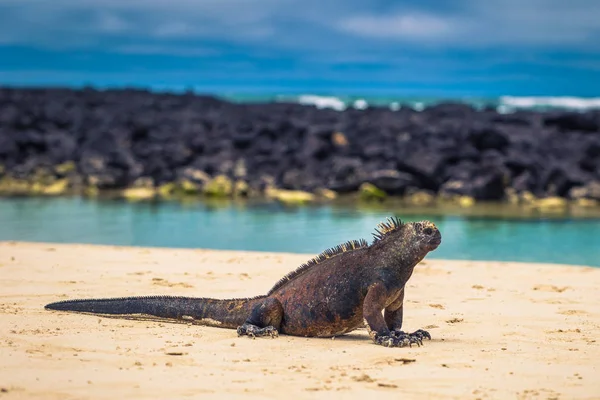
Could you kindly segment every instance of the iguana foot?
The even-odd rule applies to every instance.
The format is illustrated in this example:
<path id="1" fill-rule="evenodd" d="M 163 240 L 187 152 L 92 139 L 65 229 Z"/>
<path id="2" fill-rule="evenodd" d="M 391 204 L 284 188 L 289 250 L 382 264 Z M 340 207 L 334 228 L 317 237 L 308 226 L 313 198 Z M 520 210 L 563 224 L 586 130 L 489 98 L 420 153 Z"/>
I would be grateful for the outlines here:
<path id="1" fill-rule="evenodd" d="M 403 331 L 391 331 L 392 336 L 400 338 L 405 338 L 410 342 L 409 346 L 413 344 L 417 344 L 419 346 L 423 344 L 423 339 L 427 339 L 431 340 L 431 335 L 425 330 L 420 329 L 412 333 L 408 334 Z"/>
<path id="2" fill-rule="evenodd" d="M 426 339 L 431 340 L 431 336 L 428 331 L 422 330 L 423 329 L 419 329 L 409 335 L 415 336 L 421 339 L 421 341 L 426 338 Z"/>
<path id="3" fill-rule="evenodd" d="M 269 336 L 273 338 L 277 337 L 279 334 L 276 328 L 272 326 L 267 326 L 263 328 L 250 324 L 246 323 L 236 329 L 239 337 L 245 335 L 250 337 L 254 339 L 256 337 Z"/>
<path id="4" fill-rule="evenodd" d="M 377 336 L 374 340 L 376 344 L 386 347 L 406 347 L 411 345 L 411 343 L 408 335 L 399 336 L 392 334 L 389 335 L 385 335 Z"/>

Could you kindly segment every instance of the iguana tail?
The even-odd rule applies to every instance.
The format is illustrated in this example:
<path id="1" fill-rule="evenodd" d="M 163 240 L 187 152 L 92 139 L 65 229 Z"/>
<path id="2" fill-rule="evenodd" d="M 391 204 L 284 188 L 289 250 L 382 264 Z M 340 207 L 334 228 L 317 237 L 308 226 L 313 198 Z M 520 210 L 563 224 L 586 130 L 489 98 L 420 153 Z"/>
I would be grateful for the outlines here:
<path id="1" fill-rule="evenodd" d="M 165 322 L 171 322 L 194 323 L 200 325 L 216 326 L 224 328 L 236 328 L 244 323 L 251 313 L 254 306 L 264 300 L 264 296 L 251 298 L 229 299 L 225 300 L 206 298 L 176 297 L 171 296 L 146 296 L 142 297 L 132 297 L 93 299 L 69 300 L 52 303 L 45 306 L 46 309 L 84 313 L 97 314 L 108 317 L 142 320 L 161 320 Z"/>

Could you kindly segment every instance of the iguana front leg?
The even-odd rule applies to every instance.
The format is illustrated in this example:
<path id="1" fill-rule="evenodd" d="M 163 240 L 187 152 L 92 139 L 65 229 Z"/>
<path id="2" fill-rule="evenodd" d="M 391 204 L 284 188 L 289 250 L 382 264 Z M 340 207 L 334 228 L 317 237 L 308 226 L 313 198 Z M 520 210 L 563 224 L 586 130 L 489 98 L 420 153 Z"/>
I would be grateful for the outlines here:
<path id="1" fill-rule="evenodd" d="M 283 308 L 281 304 L 277 299 L 271 298 L 267 298 L 253 308 L 251 314 L 244 324 L 238 327 L 237 330 L 238 336 L 246 335 L 254 338 L 260 336 L 269 336 L 273 338 L 278 336 L 281 323 L 283 316 Z"/>
<path id="2" fill-rule="evenodd" d="M 382 314 L 382 312 L 388 299 L 388 292 L 383 283 L 375 283 L 369 289 L 363 303 L 363 315 L 366 326 L 370 336 L 375 344 L 381 345 L 387 347 L 405 347 L 411 344 L 409 338 L 405 337 L 399 337 L 391 332 Z"/>
<path id="3" fill-rule="evenodd" d="M 385 322 L 390 330 L 392 335 L 402 339 L 408 340 L 410 344 L 422 345 L 422 340 L 426 338 L 431 339 L 430 335 L 427 331 L 420 329 L 412 333 L 408 334 L 401 330 L 403 321 L 403 311 L 404 287 L 397 299 L 387 307 L 385 308 L 384 315 Z"/>

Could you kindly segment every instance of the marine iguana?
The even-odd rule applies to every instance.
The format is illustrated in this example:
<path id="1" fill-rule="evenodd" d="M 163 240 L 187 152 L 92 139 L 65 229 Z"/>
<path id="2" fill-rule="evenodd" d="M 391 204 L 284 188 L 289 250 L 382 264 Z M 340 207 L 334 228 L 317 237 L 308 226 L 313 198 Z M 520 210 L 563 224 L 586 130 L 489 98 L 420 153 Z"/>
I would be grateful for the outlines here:
<path id="1" fill-rule="evenodd" d="M 410 334 L 402 331 L 405 286 L 417 264 L 431 251 L 435 250 L 441 243 L 441 234 L 434 224 L 428 221 L 404 223 L 393 216 L 377 226 L 370 246 L 364 239 L 349 241 L 323 252 L 280 279 L 267 294 L 250 298 L 224 299 L 158 296 L 71 300 L 57 302 L 46 305 L 45 309 L 97 314 L 115 318 L 159 320 L 169 322 L 190 322 L 200 325 L 237 329 L 238 335 L 275 337 L 280 333 L 294 336 L 317 337 L 331 337 L 342 335 L 365 325 L 374 343 L 388 347 L 405 347 L 414 343 L 421 345 L 424 338 L 432 339 L 428 332 L 420 329 Z"/>

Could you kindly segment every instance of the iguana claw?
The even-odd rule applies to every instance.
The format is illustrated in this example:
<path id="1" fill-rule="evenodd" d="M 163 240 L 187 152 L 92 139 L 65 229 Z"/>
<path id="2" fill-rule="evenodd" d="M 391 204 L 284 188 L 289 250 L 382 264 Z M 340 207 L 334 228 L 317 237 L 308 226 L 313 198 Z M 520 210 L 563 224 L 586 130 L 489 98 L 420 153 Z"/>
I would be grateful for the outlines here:
<path id="1" fill-rule="evenodd" d="M 411 344 L 408 336 L 401 337 L 392 335 L 382 335 L 375 338 L 375 343 L 382 346 L 387 347 L 403 347 L 410 346 Z"/>
<path id="2" fill-rule="evenodd" d="M 422 340 L 421 341 L 426 338 L 426 339 L 431 340 L 431 336 L 428 331 L 422 330 L 423 329 L 418 329 L 418 330 L 410 334 L 418 337 Z"/>
<path id="3" fill-rule="evenodd" d="M 278 337 L 279 334 L 277 329 L 272 326 L 268 326 L 263 328 L 250 324 L 246 323 L 237 328 L 237 333 L 239 337 L 245 335 L 250 337 L 254 339 L 257 337 L 265 336 L 269 336 L 272 338 Z"/>
<path id="4" fill-rule="evenodd" d="M 431 339 L 430 334 L 426 331 L 422 330 L 418 330 L 412 333 L 408 334 L 403 331 L 393 330 L 395 331 L 391 331 L 390 335 L 382 335 L 375 338 L 375 343 L 387 347 L 410 347 L 414 344 L 421 346 L 424 338 Z"/>

